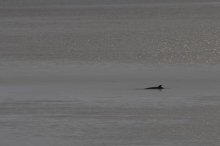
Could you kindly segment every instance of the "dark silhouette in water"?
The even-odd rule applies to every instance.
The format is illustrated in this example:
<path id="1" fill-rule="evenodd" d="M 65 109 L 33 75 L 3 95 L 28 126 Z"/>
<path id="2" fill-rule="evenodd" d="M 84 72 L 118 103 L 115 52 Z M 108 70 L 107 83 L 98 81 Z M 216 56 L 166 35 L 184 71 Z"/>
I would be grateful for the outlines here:
<path id="1" fill-rule="evenodd" d="M 165 89 L 161 86 L 163 85 L 159 85 L 158 87 L 154 87 L 144 88 L 147 89 Z"/>

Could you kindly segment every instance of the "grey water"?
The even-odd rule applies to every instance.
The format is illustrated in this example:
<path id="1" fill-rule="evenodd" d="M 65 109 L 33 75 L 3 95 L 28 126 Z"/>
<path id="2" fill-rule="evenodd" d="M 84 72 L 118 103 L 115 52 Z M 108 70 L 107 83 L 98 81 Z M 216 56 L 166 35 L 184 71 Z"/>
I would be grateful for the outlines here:
<path id="1" fill-rule="evenodd" d="M 83 146 L 143 146 L 218 146 L 220 142 L 220 80 L 219 76 L 220 68 L 220 14 L 220 5 L 219 1 L 197 0 L 192 1 L 170 0 L 164 1 L 138 0 L 134 1 L 98 0 L 53 0 L 39 1 L 35 0 L 13 1 L 0 1 L 0 141 L 2 146 L 37 146 L 41 145 L 54 146 L 66 145 Z M 162 90 L 144 90 L 144 88 L 161 85 L 166 89 Z"/>

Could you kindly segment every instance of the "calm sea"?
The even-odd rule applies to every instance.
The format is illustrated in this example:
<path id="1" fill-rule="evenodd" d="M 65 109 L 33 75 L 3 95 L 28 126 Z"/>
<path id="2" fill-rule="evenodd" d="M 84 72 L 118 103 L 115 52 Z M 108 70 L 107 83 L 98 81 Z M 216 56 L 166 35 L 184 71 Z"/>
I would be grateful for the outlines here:
<path id="1" fill-rule="evenodd" d="M 69 146 L 218 146 L 220 142 L 220 80 L 219 76 L 220 68 L 220 2 L 204 0 L 200 1 L 162 0 L 150 1 L 138 0 L 134 1 L 98 0 L 47 0 L 41 1 L 33 0 L 15 1 L 9 0 L 0 2 L 0 130 L 0 141 L 2 146 L 58 146 L 62 145 Z M 165 90 L 143 90 L 147 87 L 160 85 L 164 86 Z"/>

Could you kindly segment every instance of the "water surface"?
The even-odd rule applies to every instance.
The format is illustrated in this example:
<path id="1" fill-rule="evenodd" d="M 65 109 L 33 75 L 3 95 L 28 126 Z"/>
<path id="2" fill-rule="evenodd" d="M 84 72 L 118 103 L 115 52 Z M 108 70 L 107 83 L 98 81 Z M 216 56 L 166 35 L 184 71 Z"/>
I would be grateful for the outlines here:
<path id="1" fill-rule="evenodd" d="M 83 146 L 92 145 L 97 146 L 138 146 L 142 145 L 153 146 L 183 146 L 187 145 L 196 146 L 219 146 L 219 115 L 220 107 L 219 98 L 220 94 L 219 63 L 219 1 L 169 1 L 165 2 L 157 1 L 101 1 L 97 0 L 89 1 L 49 1 L 26 0 L 21 2 L 3 1 L 0 10 L 0 42 L 1 46 L 0 51 L 0 140 L 2 145 L 33 146 L 45 145 L 50 146 L 70 145 Z M 147 87 L 160 85 L 161 84 L 167 89 L 161 90 L 143 90 Z"/>

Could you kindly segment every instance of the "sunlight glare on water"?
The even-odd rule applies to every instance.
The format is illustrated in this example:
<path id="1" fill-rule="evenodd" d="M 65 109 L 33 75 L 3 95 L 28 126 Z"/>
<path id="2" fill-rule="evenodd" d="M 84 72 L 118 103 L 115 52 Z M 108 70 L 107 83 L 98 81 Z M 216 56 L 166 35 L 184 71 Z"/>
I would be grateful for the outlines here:
<path id="1" fill-rule="evenodd" d="M 219 63 L 220 54 L 219 45 L 219 5 L 210 3 L 172 3 L 165 4 L 161 2 L 155 3 L 150 3 L 147 1 L 140 4 L 118 4 L 92 5 L 89 4 L 84 6 L 78 5 L 63 5 L 59 6 L 49 5 L 35 7 L 31 6 L 21 7 L 16 8 L 12 6 L 1 9 L 7 15 L 2 15 L 0 28 L 2 31 L 0 37 L 2 41 L 1 58 L 10 58 L 34 60 L 65 59 L 76 61 L 95 61 L 99 62 L 103 61 L 132 62 L 161 63 Z"/>

